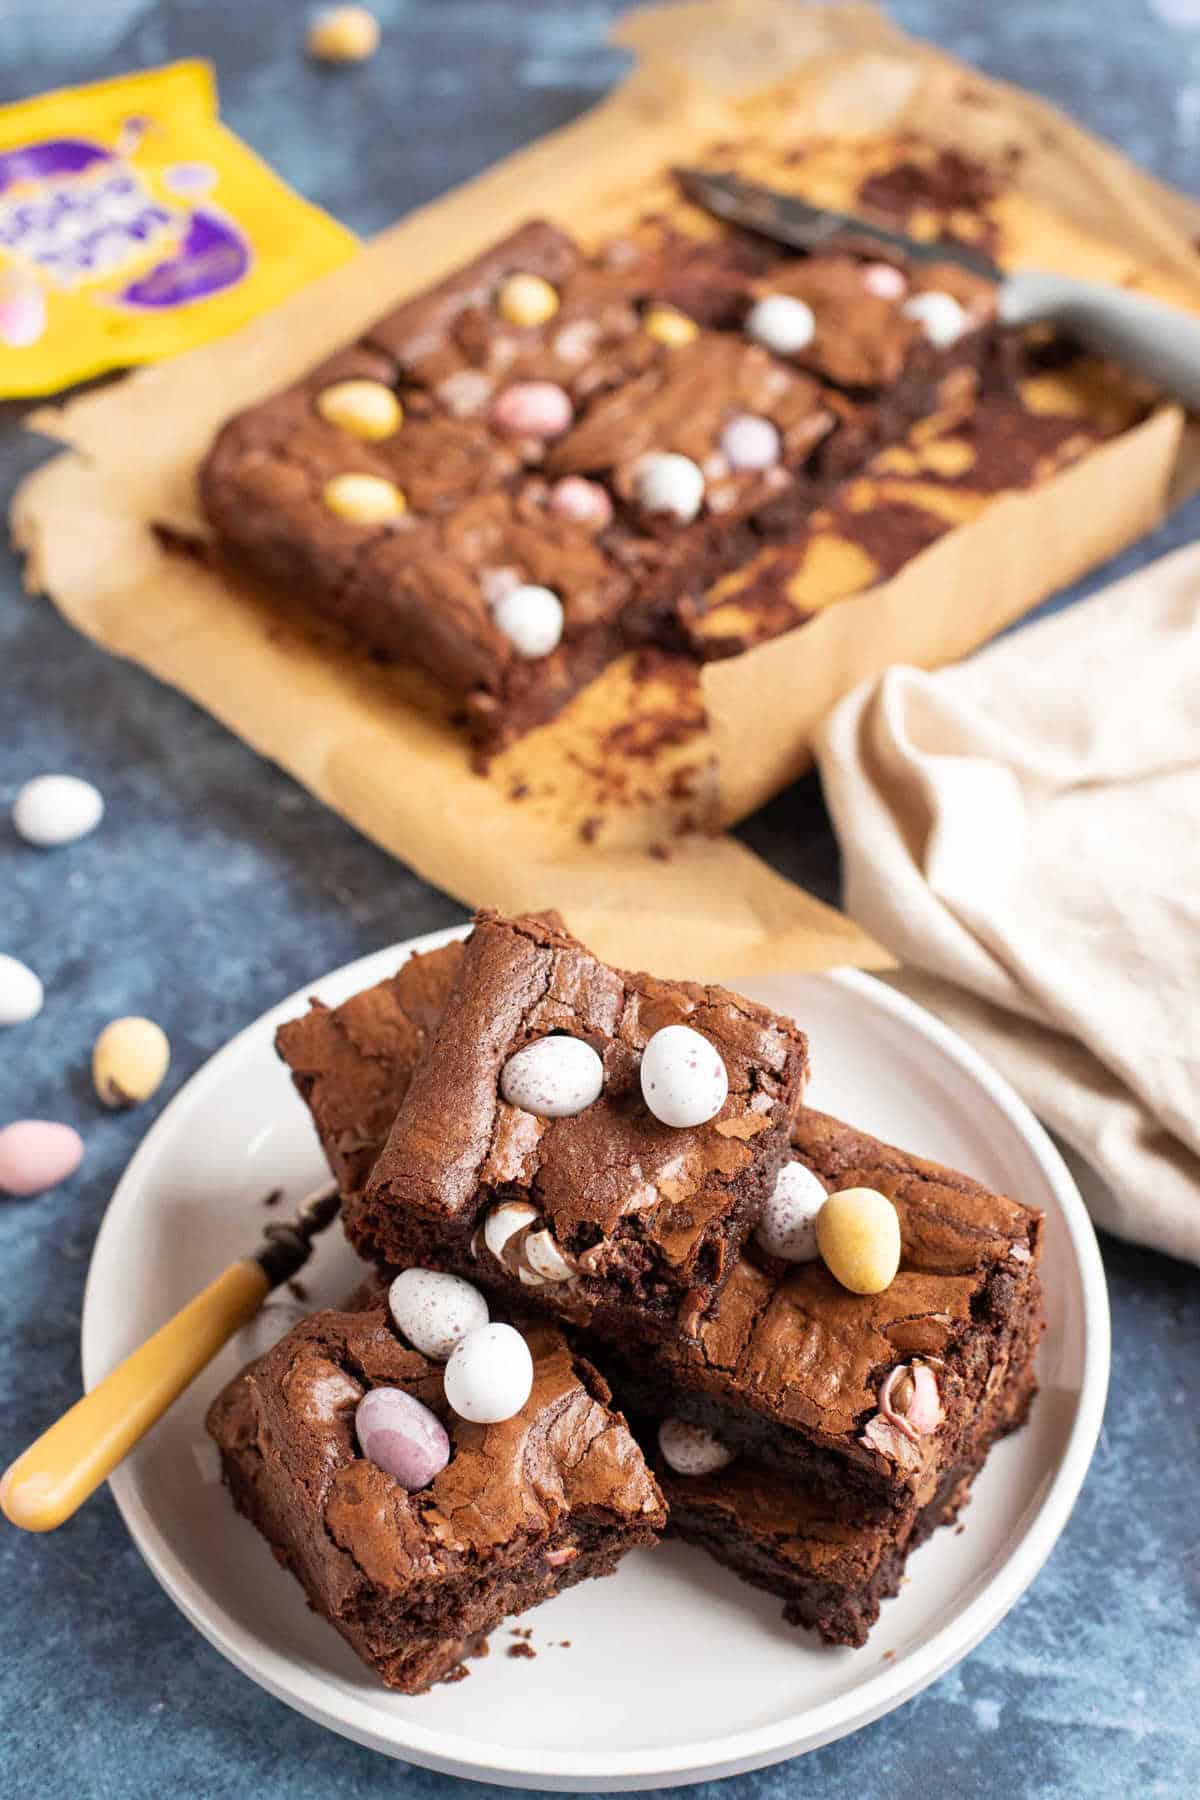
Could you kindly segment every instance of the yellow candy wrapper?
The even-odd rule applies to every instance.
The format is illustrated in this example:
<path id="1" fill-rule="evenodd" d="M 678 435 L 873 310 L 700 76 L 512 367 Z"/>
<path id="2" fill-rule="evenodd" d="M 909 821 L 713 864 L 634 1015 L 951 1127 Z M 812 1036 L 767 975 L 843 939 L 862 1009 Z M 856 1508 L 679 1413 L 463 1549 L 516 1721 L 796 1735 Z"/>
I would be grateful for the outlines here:
<path id="1" fill-rule="evenodd" d="M 0 109 L 0 396 L 46 394 L 107 370 L 159 359 L 222 335 L 349 257 L 358 245 L 354 235 L 292 191 L 219 121 L 214 74 L 206 63 L 191 61 L 41 96 Z"/>

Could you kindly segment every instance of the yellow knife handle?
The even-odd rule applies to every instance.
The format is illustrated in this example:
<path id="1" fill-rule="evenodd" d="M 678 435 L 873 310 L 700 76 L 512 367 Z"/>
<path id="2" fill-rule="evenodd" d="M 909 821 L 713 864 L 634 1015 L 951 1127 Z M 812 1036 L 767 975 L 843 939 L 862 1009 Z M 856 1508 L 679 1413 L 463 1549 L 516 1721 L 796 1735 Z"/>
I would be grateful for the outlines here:
<path id="1" fill-rule="evenodd" d="M 69 1519 L 232 1336 L 257 1313 L 270 1288 L 267 1276 L 255 1261 L 237 1261 L 78 1402 L 15 1461 L 0 1480 L 0 1507 L 12 1524 L 29 1531 L 50 1531 Z"/>

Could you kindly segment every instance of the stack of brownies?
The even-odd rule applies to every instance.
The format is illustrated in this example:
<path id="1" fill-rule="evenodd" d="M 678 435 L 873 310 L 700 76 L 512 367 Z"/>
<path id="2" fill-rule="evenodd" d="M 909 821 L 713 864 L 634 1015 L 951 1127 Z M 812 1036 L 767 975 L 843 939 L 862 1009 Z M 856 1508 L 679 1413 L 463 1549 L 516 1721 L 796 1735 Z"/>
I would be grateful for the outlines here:
<path id="1" fill-rule="evenodd" d="M 671 1530 L 783 1600 L 787 1618 L 838 1644 L 861 1645 L 916 1544 L 957 1513 L 993 1441 L 1022 1422 L 1034 1391 L 1033 1360 L 1041 1327 L 1038 1212 L 803 1106 L 809 1045 L 797 1025 L 722 988 L 625 973 L 600 963 L 550 915 L 507 919 L 485 912 L 467 940 L 409 959 L 396 975 L 331 1010 L 319 1004 L 280 1030 L 277 1044 L 309 1109 L 340 1191 L 345 1231 L 370 1271 L 345 1308 L 306 1318 L 220 1394 L 209 1416 L 234 1498 L 304 1585 L 309 1599 L 389 1685 L 412 1693 L 459 1673 L 496 1624 Z"/>

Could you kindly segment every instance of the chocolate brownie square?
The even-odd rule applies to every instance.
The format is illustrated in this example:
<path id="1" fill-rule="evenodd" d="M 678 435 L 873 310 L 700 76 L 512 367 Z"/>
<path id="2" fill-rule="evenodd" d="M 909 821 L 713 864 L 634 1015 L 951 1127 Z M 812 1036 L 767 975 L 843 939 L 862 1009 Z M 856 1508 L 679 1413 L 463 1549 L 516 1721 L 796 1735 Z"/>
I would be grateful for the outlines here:
<path id="1" fill-rule="evenodd" d="M 1043 1327 L 1038 1264 L 1044 1215 L 958 1173 L 890 1146 L 822 1113 L 805 1108 L 792 1127 L 792 1155 L 830 1192 L 865 1186 L 889 1197 L 900 1219 L 900 1270 L 884 1292 L 858 1296 L 841 1287 L 820 1259 L 790 1265 L 766 1256 L 753 1240 L 691 1341 L 659 1346 L 652 1358 L 627 1356 L 616 1345 L 604 1353 L 605 1370 L 624 1405 L 639 1415 L 675 1416 L 704 1429 L 729 1451 L 750 1457 L 834 1501 L 910 1514 L 929 1502 L 1012 1370 L 1030 1364 Z M 894 1402 L 897 1387 L 920 1369 L 932 1413 L 915 1432 Z"/>
<path id="2" fill-rule="evenodd" d="M 499 1424 L 472 1424 L 450 1412 L 443 1388 L 443 1367 L 414 1350 L 398 1332 L 385 1305 L 378 1302 L 359 1311 L 318 1311 L 234 1379 L 214 1402 L 207 1419 L 236 1505 L 268 1540 L 278 1560 L 299 1579 L 313 1608 L 330 1622 L 387 1686 L 412 1694 L 455 1676 L 501 1620 L 591 1576 L 611 1573 L 628 1549 L 656 1541 L 666 1519 L 660 1491 L 602 1378 L 546 1320 L 522 1326 L 533 1360 L 533 1389 L 521 1412 Z M 396 1387 L 434 1411 L 450 1435 L 450 1460 L 426 1487 L 412 1493 L 363 1454 L 355 1430 L 355 1411 L 367 1391 Z"/>
<path id="3" fill-rule="evenodd" d="M 417 1262 L 456 1272 L 582 1323 L 640 1337 L 671 1338 L 692 1329 L 732 1270 L 773 1182 L 807 1075 L 807 1039 L 793 1023 L 716 986 L 664 981 L 607 967 L 560 928 L 543 919 L 482 913 L 468 942 L 439 1030 L 415 1072 L 365 1190 L 345 1194 L 346 1233 L 358 1252 L 384 1265 Z M 650 1111 L 640 1085 L 643 1054 L 655 1035 L 683 1024 L 686 1041 L 722 1067 L 728 1094 L 703 1124 L 670 1125 Z M 568 1037 L 596 1070 L 595 1096 L 565 1117 L 510 1102 L 502 1096 L 508 1064 L 528 1047 L 556 1036 Z"/>
<path id="4" fill-rule="evenodd" d="M 881 1602 L 899 1592 L 908 1556 L 938 1528 L 954 1521 L 970 1496 L 971 1485 L 995 1441 L 1022 1425 L 1036 1389 L 1032 1366 L 1027 1362 L 1014 1366 L 973 1421 L 954 1463 L 941 1472 L 934 1492 L 920 1508 L 904 1512 L 849 1506 L 770 1468 L 741 1457 L 725 1468 L 694 1476 L 678 1474 L 659 1458 L 660 1479 L 670 1508 L 670 1532 L 706 1551 L 749 1583 L 783 1599 L 788 1623 L 816 1629 L 827 1643 L 860 1647 L 879 1617 Z"/>

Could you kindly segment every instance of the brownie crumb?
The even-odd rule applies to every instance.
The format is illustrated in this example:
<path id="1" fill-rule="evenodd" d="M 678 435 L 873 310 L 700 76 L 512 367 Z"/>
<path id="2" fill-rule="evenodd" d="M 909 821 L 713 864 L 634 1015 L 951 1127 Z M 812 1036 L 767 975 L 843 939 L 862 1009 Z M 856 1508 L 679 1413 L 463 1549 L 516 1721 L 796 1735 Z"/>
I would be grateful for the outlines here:
<path id="1" fill-rule="evenodd" d="M 579 827 L 579 836 L 584 842 L 591 844 L 595 842 L 598 836 L 602 823 L 601 817 L 596 815 L 590 815 L 583 820 Z"/>
<path id="2" fill-rule="evenodd" d="M 536 1659 L 537 1651 L 527 1642 L 522 1641 L 509 1646 L 507 1654 L 510 1658 Z"/>
<path id="3" fill-rule="evenodd" d="M 460 1662 L 441 1678 L 442 1682 L 447 1685 L 458 1683 L 468 1678 L 470 1672 L 465 1663 Z"/>
<path id="4" fill-rule="evenodd" d="M 648 848 L 647 854 L 654 859 L 663 862 L 671 860 L 671 851 L 669 847 L 659 842 L 654 842 Z"/>
<path id="5" fill-rule="evenodd" d="M 515 801 L 519 801 L 528 797 L 531 791 L 530 784 L 522 780 L 512 784 L 508 791 L 508 799 Z"/>
<path id="6" fill-rule="evenodd" d="M 284 1192 L 282 1188 L 276 1187 L 263 1196 L 261 1204 L 264 1208 L 272 1208 L 278 1205 L 283 1198 Z"/>
<path id="7" fill-rule="evenodd" d="M 533 1636 L 533 1629 L 528 1627 L 516 1627 L 510 1629 L 510 1635 L 519 1639 L 530 1640 Z"/>
<path id="8" fill-rule="evenodd" d="M 572 1640 L 560 1640 L 557 1647 L 566 1648 L 572 1648 Z"/>
<path id="9" fill-rule="evenodd" d="M 308 1290 L 299 1279 L 288 1280 L 287 1286 L 289 1291 L 298 1302 L 307 1302 L 310 1296 Z"/>

